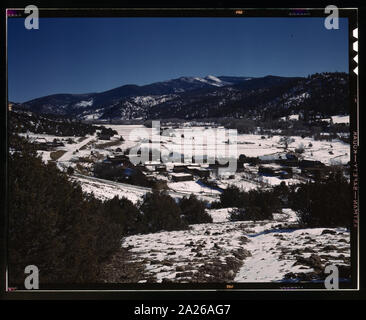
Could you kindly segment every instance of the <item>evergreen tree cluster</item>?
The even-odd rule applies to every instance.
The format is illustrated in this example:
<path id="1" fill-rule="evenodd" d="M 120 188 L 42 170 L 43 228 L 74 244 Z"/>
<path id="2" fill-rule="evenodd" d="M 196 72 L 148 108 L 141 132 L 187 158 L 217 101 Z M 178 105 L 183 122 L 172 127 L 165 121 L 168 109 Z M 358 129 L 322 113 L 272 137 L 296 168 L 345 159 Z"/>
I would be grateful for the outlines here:
<path id="1" fill-rule="evenodd" d="M 101 126 L 100 128 L 99 126 L 100 131 L 98 132 L 98 136 L 100 137 L 104 136 L 105 137 L 110 137 L 114 135 L 118 134 L 116 130 L 114 130 L 111 128 L 107 128 L 103 126 Z"/>
<path id="2" fill-rule="evenodd" d="M 242 190 L 235 186 L 229 186 L 220 196 L 221 207 L 234 207 L 239 209 L 233 211 L 231 217 L 231 221 L 246 220 L 257 220 L 272 219 L 272 213 L 276 212 L 281 206 L 280 198 L 277 195 L 274 190 L 266 191 L 268 190 L 251 190 L 248 192 Z"/>
<path id="3" fill-rule="evenodd" d="M 40 271 L 40 284 L 51 283 L 84 283 L 97 281 L 100 263 L 106 259 L 119 248 L 122 234 L 120 228 L 111 218 L 102 202 L 91 196 L 83 195 L 80 185 L 69 181 L 67 175 L 58 170 L 54 163 L 44 164 L 41 159 L 37 157 L 32 145 L 13 135 L 10 140 L 11 150 L 9 157 L 9 210 L 8 253 L 9 275 L 11 283 L 20 284 L 24 282 L 24 268 L 28 265 L 36 265 Z"/>
<path id="4" fill-rule="evenodd" d="M 24 281 L 24 268 L 28 265 L 36 265 L 40 271 L 40 284 L 91 283 L 99 281 L 101 264 L 120 249 L 122 237 L 134 234 L 187 229 L 189 224 L 212 222 L 211 218 L 205 211 L 206 205 L 193 195 L 177 202 L 165 192 L 156 190 L 146 194 L 142 201 L 136 205 L 125 198 L 115 198 L 103 202 L 90 195 L 83 193 L 79 183 L 69 181 L 67 174 L 59 171 L 54 163 L 43 163 L 33 145 L 14 133 L 10 138 L 9 169 L 9 202 L 8 211 L 9 217 L 8 250 L 9 280 L 11 285 L 21 285 Z"/>
<path id="5" fill-rule="evenodd" d="M 135 205 L 132 202 L 125 198 L 120 199 L 116 197 L 105 202 L 108 212 L 111 214 L 113 221 L 120 225 L 121 229 L 125 235 L 139 234 L 156 232 L 164 230 L 166 231 L 181 230 L 187 229 L 190 224 L 208 223 L 212 222 L 212 218 L 206 211 L 206 204 L 198 199 L 193 194 L 189 197 L 185 197 L 178 202 L 176 201 L 164 191 L 153 190 L 153 192 L 146 194 L 142 201 Z"/>
<path id="6" fill-rule="evenodd" d="M 344 177 L 341 171 L 334 171 L 325 179 L 320 179 L 314 182 L 301 185 L 296 191 L 291 193 L 290 198 L 291 207 L 299 213 L 300 221 L 301 224 L 307 227 L 345 227 L 349 228 L 351 224 L 352 214 L 352 205 L 350 184 Z"/>
<path id="7" fill-rule="evenodd" d="M 324 116 L 329 116 L 339 114 L 349 114 L 349 91 L 348 86 L 349 76 L 345 73 L 336 72 L 334 73 L 317 73 L 308 77 L 304 85 L 310 96 L 292 110 L 296 111 L 301 110 L 305 111 L 311 109 L 310 114 L 320 113 Z"/>
<path id="8" fill-rule="evenodd" d="M 206 204 L 202 201 L 198 200 L 196 196 L 192 194 L 191 193 L 190 197 L 184 197 L 179 203 L 183 220 L 188 224 L 189 224 L 212 223 L 213 221 L 211 216 L 206 212 L 205 207 L 206 209 Z"/>
<path id="9" fill-rule="evenodd" d="M 153 187 L 154 185 L 153 181 L 149 180 L 143 173 L 140 169 L 136 167 L 131 164 L 127 167 L 119 165 L 114 165 L 107 163 L 99 162 L 94 165 L 94 173 L 95 177 L 99 178 L 113 181 L 126 183 L 139 186 L 148 187 Z"/>
<path id="10" fill-rule="evenodd" d="M 15 111 L 9 111 L 9 132 L 16 133 L 14 132 L 23 133 L 30 132 L 40 134 L 47 134 L 57 136 L 82 136 L 95 134 L 96 130 L 100 130 L 106 134 L 111 135 L 118 134 L 115 130 L 101 126 L 97 126 L 89 124 L 83 123 L 79 120 L 75 120 L 62 116 L 47 114 L 47 116 L 29 112 Z"/>
<path id="11" fill-rule="evenodd" d="M 213 204 L 215 208 L 224 208 L 231 207 L 235 208 L 230 217 L 232 221 L 247 220 L 258 220 L 271 219 L 273 213 L 277 212 L 282 208 L 290 208 L 298 213 L 300 225 L 304 227 L 344 227 L 349 228 L 351 224 L 352 214 L 351 187 L 349 183 L 341 171 L 334 169 L 326 178 L 319 177 L 313 182 L 289 187 L 282 183 L 271 190 L 252 190 L 248 192 L 243 191 L 235 186 L 230 186 L 224 190 L 220 197 L 220 202 Z"/>

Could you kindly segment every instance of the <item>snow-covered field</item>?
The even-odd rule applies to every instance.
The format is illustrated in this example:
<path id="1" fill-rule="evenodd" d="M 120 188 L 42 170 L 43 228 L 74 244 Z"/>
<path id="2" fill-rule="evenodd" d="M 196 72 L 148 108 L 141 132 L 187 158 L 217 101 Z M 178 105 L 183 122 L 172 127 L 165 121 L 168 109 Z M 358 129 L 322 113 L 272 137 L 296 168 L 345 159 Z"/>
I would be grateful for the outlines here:
<path id="1" fill-rule="evenodd" d="M 96 135 L 91 135 L 93 136 L 87 136 L 86 139 L 80 142 L 73 144 L 66 144 L 64 148 L 66 151 L 58 160 L 59 162 L 70 161 L 77 150 L 78 150 L 78 157 L 87 156 L 91 153 L 87 151 L 89 150 L 80 150 L 83 146 L 94 140 L 96 140 Z M 60 150 L 64 150 L 61 147 Z"/>
<path id="2" fill-rule="evenodd" d="M 124 197 L 135 203 L 142 199 L 142 198 L 148 191 L 143 188 L 139 188 L 134 186 L 130 186 L 123 184 L 116 183 L 108 181 L 103 181 L 99 179 L 94 179 L 89 177 L 74 176 L 72 179 L 79 182 L 82 188 L 83 192 L 90 194 L 93 193 L 95 197 L 101 200 L 106 200 L 111 199 L 117 196 L 120 198 Z"/>
<path id="3" fill-rule="evenodd" d="M 197 193 L 202 194 L 214 195 L 215 194 L 219 195 L 220 193 L 219 191 L 205 186 L 201 184 L 200 184 L 196 181 L 184 181 L 182 182 L 174 182 L 168 183 L 168 187 L 173 190 L 183 192 L 185 192 L 197 194 Z"/>
<path id="4" fill-rule="evenodd" d="M 333 124 L 337 124 L 341 123 L 348 124 L 350 123 L 349 118 L 350 118 L 347 114 L 346 116 L 342 115 L 336 115 L 328 118 L 322 119 L 322 121 L 326 121 L 329 122 L 330 120 L 331 117 L 333 123 Z M 299 115 L 291 115 L 287 118 L 290 120 L 299 120 Z M 286 117 L 282 117 L 281 120 L 283 121 L 287 121 L 287 119 Z"/>
<path id="5" fill-rule="evenodd" d="M 105 127 L 110 128 L 117 131 L 118 135 L 123 137 L 125 140 L 120 146 L 123 151 L 140 143 L 141 141 L 145 136 L 143 132 L 149 133 L 150 132 L 145 130 L 148 129 L 142 125 L 114 125 L 106 124 Z"/>
<path id="6" fill-rule="evenodd" d="M 318 256 L 323 264 L 328 263 L 338 265 L 349 265 L 345 262 L 349 256 L 349 234 L 343 229 L 336 229 L 336 235 L 331 236 L 327 235 L 322 235 L 324 228 L 317 228 L 313 229 L 285 230 L 249 235 L 251 241 L 247 248 L 252 254 L 251 256 L 246 259 L 242 267 L 236 275 L 234 281 L 237 282 L 263 282 L 286 281 L 286 275 L 290 273 L 305 273 L 309 274 L 314 272 L 314 268 L 305 264 L 297 263 L 296 255 L 306 259 L 313 255 Z M 330 250 L 324 249 L 327 246 L 332 246 Z M 340 240 L 343 242 L 340 247 Z"/>
<path id="7" fill-rule="evenodd" d="M 256 134 L 237 134 L 237 142 L 235 146 L 229 143 L 230 139 L 227 132 L 224 128 L 215 128 L 209 131 L 203 126 L 164 130 L 159 138 L 161 141 L 160 145 L 163 152 L 190 153 L 197 157 L 207 155 L 225 156 L 229 154 L 229 150 L 236 157 L 242 154 L 248 157 L 266 156 L 284 152 L 284 147 L 281 141 L 282 136 L 277 135 L 271 136 L 263 136 Z M 59 168 L 66 168 L 70 166 L 76 168 L 77 159 L 89 159 L 89 162 L 79 162 L 79 166 L 86 168 L 83 174 L 90 174 L 93 162 L 100 160 L 109 155 L 113 155 L 113 151 L 118 147 L 123 151 L 132 147 L 148 148 L 150 138 L 158 133 L 157 129 L 149 129 L 141 125 L 113 125 L 105 124 L 119 133 L 109 141 L 99 140 L 96 134 L 91 136 L 81 137 L 59 137 L 42 134 L 28 134 L 30 138 L 34 140 L 52 142 L 55 138 L 63 141 L 66 146 L 56 148 L 65 152 L 57 161 Z M 293 151 L 300 147 L 305 151 L 300 155 L 305 159 L 322 161 L 325 165 L 345 164 L 350 161 L 350 145 L 337 139 L 329 142 L 325 140 L 317 141 L 312 138 L 306 137 L 292 136 L 287 149 Z M 231 185 L 235 185 L 244 190 L 248 191 L 252 189 L 274 186 L 284 182 L 288 185 L 301 183 L 305 180 L 297 176 L 289 179 L 261 176 L 257 174 L 258 168 L 245 166 L 245 172 L 215 178 L 219 188 L 224 189 Z M 86 193 L 92 191 L 99 199 L 106 199 L 116 195 L 120 197 L 125 196 L 135 202 L 141 199 L 146 190 L 127 188 L 94 181 L 93 182 L 82 180 L 82 186 Z M 196 178 L 192 181 L 178 182 L 171 182 L 168 177 L 155 172 L 149 173 L 156 178 L 167 181 L 169 189 L 177 194 L 186 195 L 193 193 L 210 202 L 218 198 L 220 191 L 206 186 L 198 182 Z M 50 161 L 50 151 L 38 151 L 45 162 Z M 181 162 L 180 157 L 178 162 L 171 161 L 167 163 L 168 172 L 172 170 L 175 164 Z M 114 141 L 117 143 L 111 147 L 99 148 L 97 146 Z M 335 121 L 345 121 L 344 117 L 335 116 Z M 76 142 L 71 144 L 65 142 L 69 138 Z M 121 135 L 125 141 L 118 142 Z"/>
<path id="8" fill-rule="evenodd" d="M 308 137 L 303 138 L 299 136 L 292 136 L 293 141 L 289 143 L 288 150 L 293 151 L 303 145 L 304 150 L 303 157 L 310 160 L 317 160 L 329 165 L 333 159 L 342 157 L 339 161 L 343 163 L 350 161 L 350 145 L 337 139 L 330 142 L 324 140 L 318 141 Z M 280 142 L 281 136 L 273 136 L 265 139 L 261 139 L 261 135 L 244 134 L 242 135 L 238 135 L 238 142 L 241 143 L 246 142 L 251 144 L 238 144 L 238 154 L 245 154 L 246 156 L 255 157 L 273 154 L 284 150 L 283 146 Z M 332 154 L 328 153 L 332 151 Z"/>
<path id="9" fill-rule="evenodd" d="M 280 141 L 282 136 L 276 135 L 262 139 L 262 135 L 254 134 L 238 134 L 236 148 L 226 142 L 229 138 L 227 131 L 223 128 L 207 129 L 204 127 L 193 127 L 191 128 L 181 128 L 167 131 L 167 134 L 160 137 L 162 151 L 168 153 L 185 153 L 190 152 L 197 157 L 208 155 L 214 155 L 222 157 L 234 154 L 237 157 L 241 154 L 251 157 L 255 157 L 272 154 L 284 151 L 284 146 Z M 324 140 L 317 141 L 309 137 L 292 136 L 293 142 L 289 142 L 288 148 L 291 152 L 303 145 L 305 151 L 303 155 L 306 159 L 317 160 L 329 165 L 335 161 L 343 164 L 350 161 L 350 145 L 337 139 L 330 142 Z M 149 129 L 141 125 L 106 125 L 106 127 L 111 127 L 124 137 L 126 141 L 122 145 L 123 149 L 139 145 L 143 150 L 149 148 L 149 143 L 144 141 L 149 140 L 158 131 Z M 334 116 L 336 121 L 345 121 L 343 117 Z"/>
<path id="10" fill-rule="evenodd" d="M 162 151 L 179 153 L 190 152 L 197 157 L 205 155 L 227 156 L 232 153 L 237 157 L 241 154 L 251 157 L 255 157 L 274 154 L 279 152 L 283 152 L 284 148 L 280 141 L 282 136 L 276 135 L 262 139 L 262 135 L 250 134 L 238 134 L 236 147 L 226 143 L 225 133 L 225 129 L 216 129 L 216 139 L 205 133 L 205 127 L 194 127 L 185 132 L 184 129 L 176 129 L 173 136 L 160 136 Z M 340 140 L 336 139 L 330 142 L 324 140 L 318 141 L 308 137 L 302 138 L 298 136 L 291 136 L 293 141 L 289 143 L 288 150 L 293 151 L 301 146 L 305 149 L 302 155 L 305 159 L 316 160 L 320 161 L 328 165 L 339 164 L 345 164 L 350 161 L 350 145 Z M 156 133 L 155 128 L 153 131 L 141 125 L 105 125 L 119 132 L 117 136 L 121 136 L 126 140 L 117 145 L 113 148 L 119 147 L 123 150 L 132 147 L 148 148 L 150 143 L 144 142 L 152 138 L 152 132 Z M 57 149 L 67 151 L 58 161 L 69 161 L 75 156 L 74 152 L 78 150 L 77 157 L 89 156 L 91 149 L 79 150 L 85 145 L 93 141 L 96 143 L 104 143 L 95 136 L 89 136 L 81 142 L 66 145 Z M 43 139 L 49 142 L 56 138 L 60 137 L 42 134 L 29 134 L 30 139 Z M 102 153 L 109 154 L 108 150 L 97 150 Z M 199 139 L 200 134 L 201 136 L 209 136 L 208 140 L 205 138 Z M 61 137 L 66 140 L 69 138 L 74 139 L 76 137 Z M 335 118 L 342 122 L 343 118 Z M 189 140 L 194 136 L 196 140 Z M 180 136 L 184 133 L 184 139 Z M 47 154 L 45 153 L 45 159 L 47 159 Z"/>
<path id="11" fill-rule="evenodd" d="M 341 123 L 349 124 L 350 122 L 350 117 L 348 116 L 332 116 L 332 120 L 334 124 Z"/>
<path id="12" fill-rule="evenodd" d="M 209 213 L 212 218 L 214 223 L 223 222 L 228 222 L 230 217 L 230 215 L 231 211 L 235 208 L 224 208 L 220 209 L 213 209 L 209 210 Z"/>
<path id="13" fill-rule="evenodd" d="M 131 201 L 135 203 L 143 199 L 143 196 L 147 193 L 152 191 L 151 188 L 143 187 L 127 184 L 110 181 L 82 175 L 77 174 L 71 177 L 72 180 L 79 182 L 82 188 L 83 192 L 88 193 L 88 194 L 93 193 L 96 198 L 103 200 L 111 199 L 116 196 L 120 198 L 125 197 Z M 202 193 L 196 193 L 197 198 L 203 201 L 210 203 L 219 200 L 219 192 L 204 192 Z M 172 190 L 167 190 L 168 194 L 174 198 L 179 199 L 184 197 L 188 197 L 194 191 L 188 190 L 174 190 L 170 189 Z"/>
<path id="14" fill-rule="evenodd" d="M 20 134 L 23 136 L 28 136 L 31 141 L 44 142 L 51 142 L 55 139 L 62 140 L 60 141 L 64 143 L 64 147 L 58 147 L 57 150 L 62 150 L 66 152 L 56 161 L 61 162 L 70 162 L 73 158 L 80 157 L 86 157 L 90 156 L 90 150 L 86 149 L 82 151 L 82 147 L 92 142 L 96 142 L 98 140 L 96 135 L 89 135 L 85 137 L 63 136 L 62 137 L 45 134 L 36 134 L 30 133 L 28 134 Z M 42 157 L 45 162 L 50 160 L 49 154 L 51 153 L 48 151 L 37 151 Z M 69 138 L 75 142 L 70 144 L 66 142 Z"/>
<path id="15" fill-rule="evenodd" d="M 260 187 L 260 184 L 253 181 L 244 180 L 242 174 L 236 174 L 234 178 L 230 179 L 224 179 L 224 178 L 219 181 L 218 186 L 223 189 L 227 188 L 230 185 L 234 185 L 238 187 L 244 191 L 249 191 L 253 189 L 256 189 Z"/>
<path id="16" fill-rule="evenodd" d="M 322 228 L 306 229 L 296 229 L 297 216 L 291 209 L 285 209 L 280 213 L 274 215 L 274 220 L 251 222 L 228 222 L 230 209 L 217 209 L 209 211 L 215 222 L 208 224 L 191 225 L 191 230 L 164 232 L 124 237 L 122 246 L 132 253 L 132 261 L 142 263 L 145 267 L 144 279 L 139 282 L 153 281 L 158 282 L 223 282 L 227 281 L 240 283 L 251 282 L 278 282 L 319 281 L 323 275 L 323 270 L 326 264 L 334 264 L 346 270 L 350 267 L 350 233 L 344 229 L 326 229 Z"/>

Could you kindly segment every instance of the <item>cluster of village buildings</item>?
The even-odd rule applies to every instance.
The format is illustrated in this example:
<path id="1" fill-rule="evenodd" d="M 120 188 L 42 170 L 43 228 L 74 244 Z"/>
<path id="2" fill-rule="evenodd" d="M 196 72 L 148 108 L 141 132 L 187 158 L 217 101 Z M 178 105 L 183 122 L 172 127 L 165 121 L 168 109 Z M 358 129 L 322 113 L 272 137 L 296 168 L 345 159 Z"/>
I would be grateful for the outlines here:
<path id="1" fill-rule="evenodd" d="M 247 171 L 255 173 L 259 176 L 276 177 L 283 179 L 289 179 L 296 175 L 305 178 L 312 178 L 316 176 L 324 176 L 329 173 L 330 168 L 319 161 L 301 159 L 299 155 L 293 152 L 282 152 L 269 155 L 261 156 L 253 158 L 240 155 L 237 160 L 236 172 L 224 171 L 228 178 L 238 172 L 243 172 Z M 173 182 L 188 181 L 198 179 L 205 179 L 220 178 L 220 168 L 228 167 L 228 164 L 221 164 L 217 161 L 214 163 L 195 163 L 194 158 L 188 163 L 165 163 L 159 160 L 151 161 L 151 160 L 135 165 L 132 164 L 128 155 L 122 153 L 120 148 L 117 148 L 112 156 L 104 158 L 103 163 L 113 166 L 120 166 L 128 170 L 123 171 L 128 177 L 136 170 L 140 170 L 147 176 L 153 176 L 157 174 L 166 176 Z"/>

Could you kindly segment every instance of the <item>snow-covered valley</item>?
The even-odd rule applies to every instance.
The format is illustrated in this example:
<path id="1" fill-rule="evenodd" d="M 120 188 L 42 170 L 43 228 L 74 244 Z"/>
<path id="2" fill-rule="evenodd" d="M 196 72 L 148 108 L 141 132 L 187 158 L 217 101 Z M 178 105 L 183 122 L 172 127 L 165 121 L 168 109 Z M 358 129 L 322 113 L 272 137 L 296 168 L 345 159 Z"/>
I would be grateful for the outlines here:
<path id="1" fill-rule="evenodd" d="M 343 228 L 305 228 L 300 226 L 296 212 L 286 207 L 273 214 L 273 220 L 241 221 L 230 221 L 231 208 L 211 209 L 210 204 L 219 202 L 222 191 L 233 185 L 244 191 L 270 189 L 282 183 L 289 186 L 305 183 L 310 179 L 295 167 L 290 178 L 259 174 L 260 167 L 282 170 L 283 166 L 267 160 L 277 158 L 289 153 L 295 154 L 302 147 L 301 160 L 322 162 L 325 166 L 346 165 L 350 159 L 350 146 L 340 139 L 326 140 L 317 140 L 312 137 L 291 136 L 285 149 L 281 135 L 238 134 L 235 159 L 242 155 L 263 160 L 263 164 L 245 164 L 235 174 L 219 176 L 210 171 L 212 187 L 195 174 L 187 181 L 173 181 L 174 168 L 181 163 L 172 161 L 165 163 L 164 171 L 155 170 L 153 161 L 145 163 L 144 175 L 165 182 L 164 191 L 177 201 L 192 194 L 207 204 L 207 211 L 213 219 L 213 223 L 191 224 L 187 230 L 159 232 L 127 236 L 121 239 L 121 248 L 126 251 L 127 262 L 133 270 L 138 265 L 139 274 L 135 280 L 141 283 L 157 282 L 162 283 L 256 283 L 275 282 L 279 283 L 306 282 L 318 282 L 325 278 L 324 269 L 327 264 L 334 264 L 339 268 L 341 279 L 350 279 L 350 231 Z M 140 125 L 104 125 L 118 133 L 105 142 L 97 133 L 80 137 L 62 137 L 44 134 L 21 134 L 33 141 L 63 141 L 64 145 L 58 147 L 52 151 L 38 150 L 44 162 L 54 161 L 61 170 L 66 171 L 71 167 L 74 171 L 70 176 L 70 180 L 78 182 L 84 193 L 91 194 L 103 201 L 116 197 L 129 199 L 134 205 L 140 203 L 153 188 L 99 178 L 92 173 L 95 164 L 125 154 L 132 148 L 148 149 L 153 135 L 158 132 Z M 159 135 L 161 149 L 181 153 L 187 140 L 197 138 L 199 134 L 205 134 L 206 126 L 192 126 L 188 123 L 172 131 L 168 130 Z M 213 151 L 218 155 L 225 155 L 231 144 L 225 139 L 210 141 L 203 140 L 194 146 L 195 156 L 205 155 Z M 117 275 L 108 277 L 110 282 L 125 282 L 126 278 L 118 278 L 119 261 L 114 259 L 107 268 Z M 209 166 L 189 163 L 187 169 L 208 171 Z M 216 128 L 220 137 L 226 128 Z M 335 121 L 347 121 L 339 116 Z M 54 154 L 59 152 L 59 156 L 54 159 Z"/>

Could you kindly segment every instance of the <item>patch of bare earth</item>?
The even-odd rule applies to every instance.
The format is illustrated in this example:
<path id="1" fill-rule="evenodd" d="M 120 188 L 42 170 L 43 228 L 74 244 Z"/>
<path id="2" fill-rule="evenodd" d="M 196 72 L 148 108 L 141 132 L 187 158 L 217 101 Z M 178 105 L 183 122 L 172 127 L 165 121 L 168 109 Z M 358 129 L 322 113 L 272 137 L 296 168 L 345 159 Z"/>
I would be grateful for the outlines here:
<path id="1" fill-rule="evenodd" d="M 129 253 L 127 249 L 122 248 L 105 262 L 101 265 L 101 271 L 99 276 L 101 282 L 106 283 L 135 283 L 143 279 L 144 279 L 143 272 L 144 274 L 144 264 L 141 262 L 132 261 L 131 257 L 131 253 Z M 155 280 L 151 277 L 148 279 L 153 282 Z"/>
<path id="2" fill-rule="evenodd" d="M 50 153 L 50 156 L 51 160 L 56 161 L 63 155 L 67 152 L 64 150 L 56 150 L 58 151 L 54 151 Z"/>
<path id="3" fill-rule="evenodd" d="M 103 143 L 96 144 L 95 147 L 97 149 L 104 149 L 114 146 L 118 146 L 122 144 L 122 141 L 118 140 L 113 140 L 115 141 L 110 141 Z"/>

